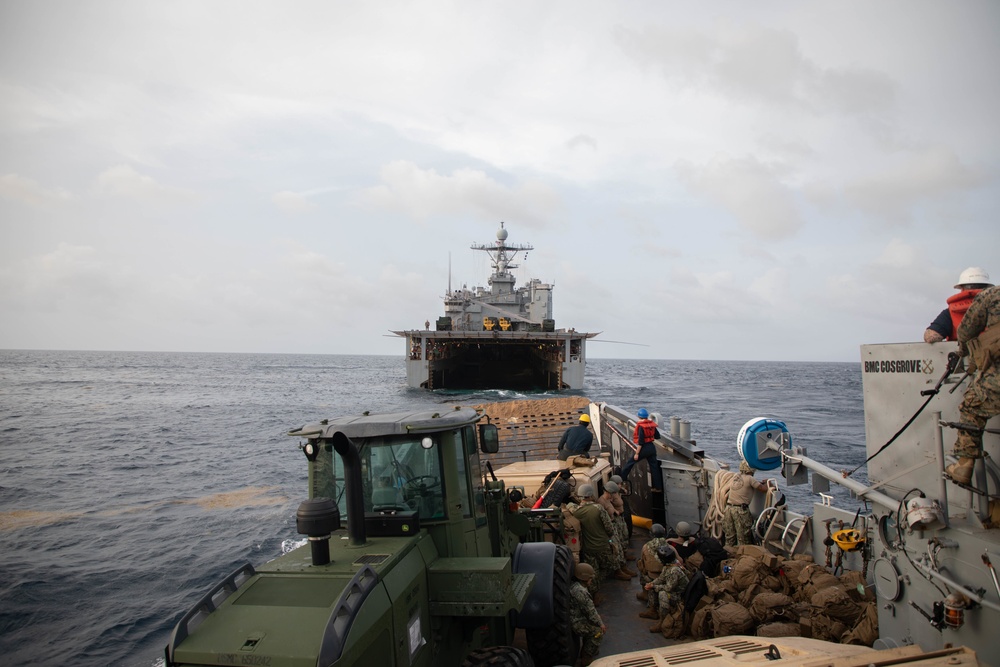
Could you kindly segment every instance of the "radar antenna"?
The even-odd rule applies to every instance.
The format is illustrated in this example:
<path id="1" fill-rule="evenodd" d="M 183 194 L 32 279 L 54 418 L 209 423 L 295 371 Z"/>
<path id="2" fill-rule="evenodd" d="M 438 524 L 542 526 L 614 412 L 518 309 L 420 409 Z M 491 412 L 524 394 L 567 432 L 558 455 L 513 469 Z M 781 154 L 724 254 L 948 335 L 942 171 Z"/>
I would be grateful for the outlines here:
<path id="1" fill-rule="evenodd" d="M 470 249 L 484 251 L 490 256 L 492 267 L 494 271 L 493 278 L 509 275 L 508 269 L 517 269 L 519 265 L 512 263 L 519 252 L 526 252 L 535 249 L 529 244 L 519 244 L 515 245 L 506 243 L 508 233 L 504 226 L 505 222 L 501 221 L 500 228 L 496 233 L 497 239 L 493 244 L 472 244 Z"/>

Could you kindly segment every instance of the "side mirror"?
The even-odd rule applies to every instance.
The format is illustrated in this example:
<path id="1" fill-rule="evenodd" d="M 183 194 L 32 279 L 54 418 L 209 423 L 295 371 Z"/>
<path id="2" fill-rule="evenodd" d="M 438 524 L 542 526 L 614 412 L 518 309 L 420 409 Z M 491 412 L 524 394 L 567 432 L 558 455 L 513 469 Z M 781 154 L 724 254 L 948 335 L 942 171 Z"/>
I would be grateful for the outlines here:
<path id="1" fill-rule="evenodd" d="M 499 450 L 499 441 L 498 430 L 494 424 L 479 424 L 479 431 L 480 447 L 482 452 L 489 454 L 497 453 Z"/>

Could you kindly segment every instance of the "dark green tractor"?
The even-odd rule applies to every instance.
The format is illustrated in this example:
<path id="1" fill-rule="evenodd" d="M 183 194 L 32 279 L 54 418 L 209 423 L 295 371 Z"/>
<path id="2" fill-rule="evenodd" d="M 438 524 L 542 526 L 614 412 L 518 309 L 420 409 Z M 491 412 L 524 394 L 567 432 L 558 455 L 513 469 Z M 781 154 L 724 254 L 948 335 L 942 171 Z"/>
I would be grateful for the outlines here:
<path id="1" fill-rule="evenodd" d="M 531 665 L 573 664 L 577 647 L 570 628 L 568 595 L 573 559 L 568 548 L 547 542 L 531 542 L 526 518 L 500 480 L 483 478 L 478 451 L 497 452 L 497 427 L 479 423 L 482 415 L 465 407 L 449 411 L 357 416 L 323 421 L 290 432 L 301 439 L 309 471 L 309 497 L 297 510 L 297 527 L 309 543 L 257 568 L 247 563 L 211 590 L 178 622 L 166 650 L 166 665 L 371 666 Z M 517 628 L 524 628 L 528 653 L 512 646 Z"/>

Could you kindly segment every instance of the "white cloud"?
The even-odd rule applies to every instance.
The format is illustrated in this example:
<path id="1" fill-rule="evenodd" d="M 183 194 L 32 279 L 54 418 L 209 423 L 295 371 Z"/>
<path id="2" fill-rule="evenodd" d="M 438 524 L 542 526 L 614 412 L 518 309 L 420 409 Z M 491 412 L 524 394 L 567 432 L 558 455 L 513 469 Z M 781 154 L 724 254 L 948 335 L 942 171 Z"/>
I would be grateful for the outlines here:
<path id="1" fill-rule="evenodd" d="M 134 281 L 126 268 L 109 261 L 95 247 L 60 243 L 56 248 L 46 253 L 24 258 L 5 268 L 0 274 L 0 293 L 9 306 L 20 311 L 62 312 L 77 315 L 84 313 L 89 317 L 102 317 L 129 300 L 123 298 Z"/>
<path id="2" fill-rule="evenodd" d="M 288 213 L 299 214 L 315 211 L 318 207 L 312 202 L 305 195 L 290 191 L 282 191 L 273 195 L 271 199 L 274 204 L 280 209 Z"/>
<path id="3" fill-rule="evenodd" d="M 869 173 L 868 177 L 848 181 L 844 187 L 845 197 L 851 205 L 889 224 L 903 224 L 911 221 L 914 208 L 925 202 L 961 193 L 981 185 L 986 181 L 985 175 L 964 165 L 956 155 L 947 149 L 937 149 L 914 153 L 905 153 L 895 163 L 876 173 Z"/>
<path id="4" fill-rule="evenodd" d="M 616 28 L 615 36 L 622 49 L 644 67 L 650 67 L 673 84 L 742 101 L 750 101 L 770 107 L 794 105 L 818 114 L 833 112 L 852 114 L 880 112 L 890 109 L 894 101 L 894 85 L 887 75 L 869 68 L 847 67 L 824 67 L 803 55 L 798 37 L 792 30 L 729 22 L 710 32 L 683 26 L 650 26 L 640 29 Z"/>
<path id="5" fill-rule="evenodd" d="M 596 139 L 590 136 L 583 134 L 577 134 L 567 141 L 566 144 L 567 148 L 574 150 L 582 148 L 587 148 L 596 151 L 598 147 Z"/>
<path id="6" fill-rule="evenodd" d="M 17 201 L 30 205 L 35 206 L 56 202 L 64 202 L 73 198 L 68 191 L 58 188 L 46 188 L 35 181 L 18 175 L 11 173 L 0 176 L 0 197 L 10 200 Z"/>
<path id="7" fill-rule="evenodd" d="M 107 169 L 100 173 L 97 179 L 96 190 L 99 194 L 109 197 L 131 199 L 144 202 L 158 204 L 188 202 L 195 198 L 195 194 L 188 190 L 162 185 L 151 177 L 136 172 L 130 165 L 118 165 Z"/>
<path id="8" fill-rule="evenodd" d="M 398 160 L 385 165 L 380 172 L 382 184 L 364 190 L 361 195 L 362 202 L 374 207 L 401 213 L 419 220 L 426 220 L 433 216 L 469 216 L 482 220 L 516 219 L 528 227 L 543 228 L 560 207 L 559 197 L 553 189 L 537 181 L 527 181 L 510 188 L 491 178 L 483 171 L 469 168 L 455 170 L 451 175 L 442 175 L 433 169 L 422 169 L 411 162 Z"/>
<path id="9" fill-rule="evenodd" d="M 738 159 L 721 158 L 704 165 L 694 165 L 682 162 L 677 165 L 678 174 L 694 193 L 727 210 L 741 226 L 756 237 L 767 240 L 785 239 L 794 235 L 803 225 L 803 221 L 796 208 L 793 192 L 780 181 L 778 169 L 760 162 L 753 157 Z"/>

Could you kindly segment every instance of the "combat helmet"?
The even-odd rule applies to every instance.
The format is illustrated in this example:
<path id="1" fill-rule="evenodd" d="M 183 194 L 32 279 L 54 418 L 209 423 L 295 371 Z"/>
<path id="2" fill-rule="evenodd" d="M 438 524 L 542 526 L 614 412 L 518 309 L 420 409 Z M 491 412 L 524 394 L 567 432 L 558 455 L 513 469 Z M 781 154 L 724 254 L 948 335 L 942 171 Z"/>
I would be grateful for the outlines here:
<path id="1" fill-rule="evenodd" d="M 685 521 L 681 521 L 677 523 L 675 530 L 679 537 L 688 537 L 692 534 L 691 527 L 689 523 Z"/>
<path id="2" fill-rule="evenodd" d="M 579 563 L 575 565 L 574 572 L 574 577 L 582 582 L 589 582 L 596 576 L 596 572 L 592 566 L 586 563 Z"/>
<path id="3" fill-rule="evenodd" d="M 676 560 L 676 553 L 672 547 L 668 546 L 662 546 L 657 549 L 657 556 L 661 563 L 668 565 L 674 563 Z"/>
<path id="4" fill-rule="evenodd" d="M 656 523 L 651 526 L 651 534 L 653 538 L 661 538 L 666 536 L 666 530 L 664 526 L 660 524 Z"/>
<path id="5" fill-rule="evenodd" d="M 595 491 L 593 486 L 589 484 L 585 484 L 580 486 L 577 492 L 577 496 L 582 499 L 587 498 L 595 498 Z"/>

